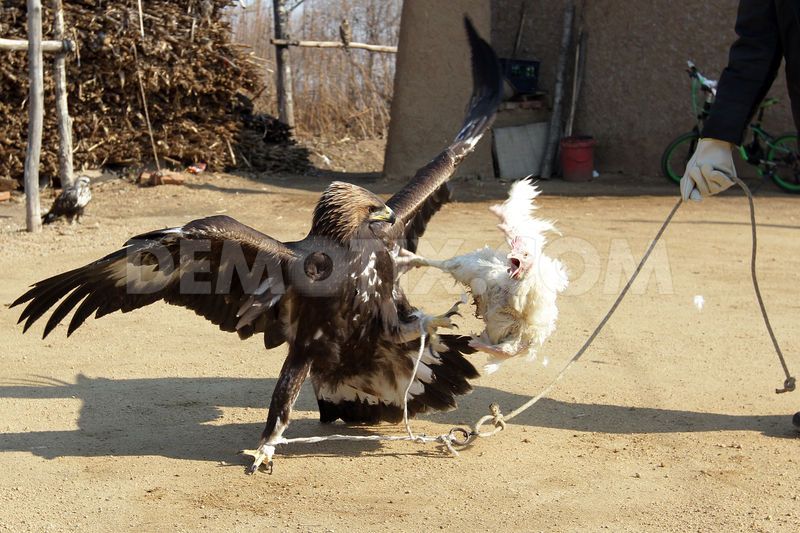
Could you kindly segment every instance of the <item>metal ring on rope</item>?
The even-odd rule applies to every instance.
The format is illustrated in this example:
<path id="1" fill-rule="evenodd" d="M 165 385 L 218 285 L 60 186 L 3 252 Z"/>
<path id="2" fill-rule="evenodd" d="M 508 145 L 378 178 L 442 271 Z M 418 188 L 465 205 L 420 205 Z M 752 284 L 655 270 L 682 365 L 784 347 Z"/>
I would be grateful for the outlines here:
<path id="1" fill-rule="evenodd" d="M 458 446 L 466 446 L 472 442 L 477 435 L 467 429 L 459 427 L 453 427 L 447 435 L 449 442 Z M 457 435 L 461 435 L 460 439 Z"/>

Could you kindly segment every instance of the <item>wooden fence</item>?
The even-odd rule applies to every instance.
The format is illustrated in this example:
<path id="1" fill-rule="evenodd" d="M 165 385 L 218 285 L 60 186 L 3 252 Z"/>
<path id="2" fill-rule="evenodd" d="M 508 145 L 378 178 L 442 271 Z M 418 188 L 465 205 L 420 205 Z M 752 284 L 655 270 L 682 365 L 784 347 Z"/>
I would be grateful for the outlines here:
<path id="1" fill-rule="evenodd" d="M 72 123 L 68 112 L 66 78 L 66 58 L 74 48 L 73 43 L 64 38 L 64 22 L 62 0 L 52 0 L 55 40 L 42 40 L 42 0 L 27 0 L 28 15 L 27 19 L 28 33 L 28 40 L 16 40 L 0 38 L 0 49 L 14 52 L 27 50 L 29 67 L 29 120 L 28 139 L 25 163 L 24 185 L 26 197 L 26 227 L 28 232 L 40 232 L 42 227 L 41 209 L 39 195 L 39 169 L 41 153 L 44 112 L 44 78 L 43 53 L 54 54 L 53 62 L 59 135 L 59 170 L 62 187 L 67 187 L 73 184 L 72 134 Z"/>

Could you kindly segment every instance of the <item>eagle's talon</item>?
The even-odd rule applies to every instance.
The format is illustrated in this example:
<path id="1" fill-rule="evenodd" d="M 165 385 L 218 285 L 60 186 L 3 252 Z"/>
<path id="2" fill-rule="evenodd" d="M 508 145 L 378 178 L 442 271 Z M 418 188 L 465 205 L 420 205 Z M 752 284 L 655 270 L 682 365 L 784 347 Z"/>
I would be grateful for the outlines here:
<path id="1" fill-rule="evenodd" d="M 255 450 L 242 450 L 237 453 L 240 455 L 247 455 L 253 457 L 254 459 L 253 463 L 244 470 L 247 475 L 253 475 L 266 460 L 265 470 L 271 475 L 274 467 L 273 456 L 276 447 L 268 444 L 264 444 Z"/>
<path id="2" fill-rule="evenodd" d="M 465 302 L 461 301 L 457 301 L 449 310 L 442 314 L 428 318 L 425 322 L 425 329 L 429 335 L 435 334 L 435 333 L 438 328 L 459 329 L 458 325 L 451 320 L 452 317 L 457 316 L 463 318 L 463 317 L 458 311 L 459 306 Z"/>
<path id="3" fill-rule="evenodd" d="M 454 315 L 458 315 L 461 316 L 458 311 L 460 305 L 461 305 L 466 302 L 462 300 L 457 300 L 451 307 L 448 311 L 445 312 L 443 316 L 449 317 Z"/>
<path id="4" fill-rule="evenodd" d="M 426 321 L 425 326 L 425 330 L 430 334 L 435 333 L 437 329 L 442 328 L 452 328 L 454 325 L 452 321 L 448 318 L 444 316 L 438 316 L 432 317 Z"/>

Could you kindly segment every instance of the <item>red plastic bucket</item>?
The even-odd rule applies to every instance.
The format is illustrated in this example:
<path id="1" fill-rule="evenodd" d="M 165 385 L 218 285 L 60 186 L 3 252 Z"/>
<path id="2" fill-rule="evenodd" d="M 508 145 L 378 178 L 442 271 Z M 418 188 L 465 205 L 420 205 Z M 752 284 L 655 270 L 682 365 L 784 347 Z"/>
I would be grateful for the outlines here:
<path id="1" fill-rule="evenodd" d="M 563 176 L 564 180 L 574 182 L 583 182 L 592 180 L 594 170 L 593 149 L 596 143 L 592 137 L 586 136 L 574 136 L 562 139 L 560 145 L 560 153 Z"/>

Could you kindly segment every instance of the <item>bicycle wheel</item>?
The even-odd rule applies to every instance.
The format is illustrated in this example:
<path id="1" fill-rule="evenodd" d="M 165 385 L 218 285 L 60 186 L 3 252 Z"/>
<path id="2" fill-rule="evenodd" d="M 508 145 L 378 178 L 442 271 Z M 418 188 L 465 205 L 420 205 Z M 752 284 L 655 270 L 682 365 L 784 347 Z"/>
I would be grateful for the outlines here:
<path id="1" fill-rule="evenodd" d="M 661 168 L 663 175 L 675 183 L 679 183 L 684 174 L 686 167 L 696 148 L 699 137 L 699 133 L 694 131 L 683 134 L 679 136 L 670 143 L 662 154 L 661 163 Z"/>
<path id="2" fill-rule="evenodd" d="M 767 171 L 775 183 L 784 190 L 796 194 L 800 194 L 800 152 L 798 152 L 798 134 L 786 134 L 778 137 L 772 142 L 768 148 L 766 160 L 767 164 Z"/>

